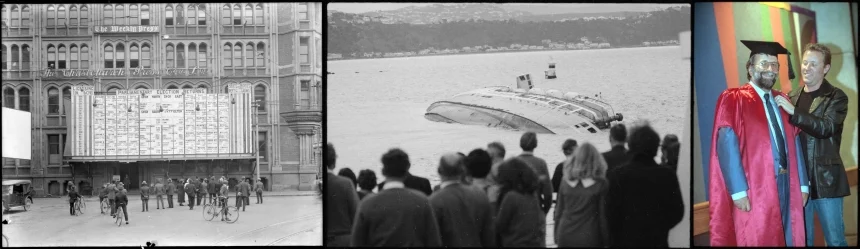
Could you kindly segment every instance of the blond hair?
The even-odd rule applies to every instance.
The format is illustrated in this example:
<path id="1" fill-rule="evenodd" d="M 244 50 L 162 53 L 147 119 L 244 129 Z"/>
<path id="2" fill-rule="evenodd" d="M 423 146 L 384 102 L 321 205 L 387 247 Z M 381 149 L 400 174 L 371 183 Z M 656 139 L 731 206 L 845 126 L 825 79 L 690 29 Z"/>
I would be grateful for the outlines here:
<path id="1" fill-rule="evenodd" d="M 565 163 L 564 168 L 564 178 L 570 180 L 577 180 L 589 178 L 604 178 L 608 167 L 601 153 L 597 150 L 595 146 L 587 142 L 577 148 L 573 154 L 573 161 L 570 157 Z"/>

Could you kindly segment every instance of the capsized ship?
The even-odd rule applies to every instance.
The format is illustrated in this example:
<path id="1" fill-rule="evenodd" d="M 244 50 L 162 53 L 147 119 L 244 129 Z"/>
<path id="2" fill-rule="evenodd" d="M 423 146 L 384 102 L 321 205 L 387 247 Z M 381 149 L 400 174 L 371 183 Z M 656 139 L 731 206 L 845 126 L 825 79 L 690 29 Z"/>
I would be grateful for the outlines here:
<path id="1" fill-rule="evenodd" d="M 549 134 L 561 133 L 565 130 L 572 130 L 585 133 L 596 133 L 604 131 L 611 127 L 612 122 L 619 122 L 623 120 L 623 114 L 615 113 L 610 105 L 599 99 L 571 92 L 566 93 L 556 90 L 543 90 L 539 88 L 534 88 L 530 76 L 526 74 L 517 77 L 517 88 L 513 89 L 509 87 L 501 86 L 482 88 L 458 94 L 446 100 L 435 102 L 428 107 L 424 117 L 431 121 L 472 125 L 479 125 L 498 128 Z"/>

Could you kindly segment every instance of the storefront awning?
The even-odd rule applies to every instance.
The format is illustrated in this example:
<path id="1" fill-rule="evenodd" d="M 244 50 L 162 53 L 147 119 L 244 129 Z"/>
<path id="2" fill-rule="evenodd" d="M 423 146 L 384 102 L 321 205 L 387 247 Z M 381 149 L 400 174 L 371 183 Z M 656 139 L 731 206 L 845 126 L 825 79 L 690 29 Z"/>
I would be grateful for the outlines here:
<path id="1" fill-rule="evenodd" d="M 122 162 L 126 163 L 144 161 L 172 161 L 195 160 L 252 160 L 256 159 L 255 154 L 241 153 L 237 153 L 233 154 L 215 154 L 173 155 L 138 155 L 116 156 L 78 156 L 66 157 L 66 161 L 71 162 Z"/>

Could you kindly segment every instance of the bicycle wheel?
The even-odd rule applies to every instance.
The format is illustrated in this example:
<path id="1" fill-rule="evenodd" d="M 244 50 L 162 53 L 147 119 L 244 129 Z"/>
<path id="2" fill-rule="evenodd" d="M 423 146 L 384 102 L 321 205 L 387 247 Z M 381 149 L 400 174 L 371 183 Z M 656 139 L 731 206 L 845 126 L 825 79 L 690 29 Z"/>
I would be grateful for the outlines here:
<path id="1" fill-rule="evenodd" d="M 100 204 L 100 208 L 102 216 L 103 215 L 107 215 L 109 213 L 110 209 L 109 204 L 107 202 L 103 201 Z"/>
<path id="2" fill-rule="evenodd" d="M 123 213 L 121 209 L 123 208 L 121 207 L 117 207 L 116 214 L 116 219 L 115 224 L 116 222 L 117 226 L 121 226 L 122 225 Z"/>
<path id="3" fill-rule="evenodd" d="M 75 204 L 75 214 L 78 215 L 83 214 L 83 210 L 82 212 L 80 201 L 76 201 Z"/>
<path id="4" fill-rule="evenodd" d="M 81 199 L 80 200 L 81 204 L 81 208 L 84 209 L 86 209 L 86 205 L 85 200 Z"/>
<path id="5" fill-rule="evenodd" d="M 2 243 L 2 247 L 9 247 L 9 243 L 8 238 L 4 235 L 2 235 L 3 240 Z"/>
<path id="6" fill-rule="evenodd" d="M 229 206 L 227 207 L 226 218 L 228 219 L 227 223 L 233 223 L 237 221 L 239 216 L 239 211 L 237 207 L 233 206 Z"/>
<path id="7" fill-rule="evenodd" d="M 203 210 L 203 217 L 208 221 L 212 221 L 210 220 L 214 219 L 216 212 L 217 214 L 217 210 L 214 205 L 205 204 Z"/>

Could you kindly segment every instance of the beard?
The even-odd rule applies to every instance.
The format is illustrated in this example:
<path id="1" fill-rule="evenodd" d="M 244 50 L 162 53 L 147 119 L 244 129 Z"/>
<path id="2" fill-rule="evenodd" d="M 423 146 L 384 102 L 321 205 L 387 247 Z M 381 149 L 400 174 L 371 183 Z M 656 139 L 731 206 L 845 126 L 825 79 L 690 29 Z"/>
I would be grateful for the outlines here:
<path id="1" fill-rule="evenodd" d="M 752 79 L 753 83 L 760 87 L 761 88 L 767 90 L 771 90 L 776 81 L 778 75 L 777 74 L 773 72 L 764 71 L 762 72 L 755 72 Z"/>

